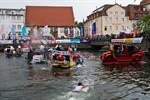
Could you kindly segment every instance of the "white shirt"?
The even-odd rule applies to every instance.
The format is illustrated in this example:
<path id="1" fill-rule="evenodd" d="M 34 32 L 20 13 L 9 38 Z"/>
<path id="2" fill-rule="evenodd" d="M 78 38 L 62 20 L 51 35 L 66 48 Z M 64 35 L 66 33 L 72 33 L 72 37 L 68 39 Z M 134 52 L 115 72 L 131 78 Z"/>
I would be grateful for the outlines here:
<path id="1" fill-rule="evenodd" d="M 42 45 L 40 45 L 40 50 L 44 50 L 45 47 Z"/>
<path id="2" fill-rule="evenodd" d="M 82 90 L 83 86 L 76 86 L 74 90 L 72 91 L 77 92 L 78 92 Z"/>

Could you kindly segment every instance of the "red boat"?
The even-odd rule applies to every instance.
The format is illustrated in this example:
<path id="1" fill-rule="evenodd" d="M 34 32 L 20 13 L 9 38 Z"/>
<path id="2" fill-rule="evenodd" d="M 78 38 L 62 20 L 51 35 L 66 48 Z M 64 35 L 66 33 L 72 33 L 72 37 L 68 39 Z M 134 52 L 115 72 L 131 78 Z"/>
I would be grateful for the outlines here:
<path id="1" fill-rule="evenodd" d="M 133 44 L 128 45 L 125 43 L 124 42 L 118 43 L 118 40 L 117 43 L 112 43 L 116 45 L 113 45 L 111 50 L 102 54 L 101 53 L 100 59 L 102 60 L 103 64 L 111 65 L 114 64 L 135 64 L 139 63 L 137 64 L 142 64 L 142 58 L 144 55 L 143 51 L 139 48 L 138 47 L 133 45 Z"/>

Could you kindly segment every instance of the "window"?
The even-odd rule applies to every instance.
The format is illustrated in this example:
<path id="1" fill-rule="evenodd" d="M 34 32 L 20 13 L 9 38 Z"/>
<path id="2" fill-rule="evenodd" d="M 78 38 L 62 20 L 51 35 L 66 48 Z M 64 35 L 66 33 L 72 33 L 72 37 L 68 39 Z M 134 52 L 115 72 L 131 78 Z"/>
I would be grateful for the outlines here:
<path id="1" fill-rule="evenodd" d="M 135 13 L 135 19 L 138 19 L 138 13 Z"/>
<path id="2" fill-rule="evenodd" d="M 142 14 L 141 12 L 140 14 L 140 19 L 141 19 L 143 15 Z"/>
<path id="3" fill-rule="evenodd" d="M 21 16 L 17 16 L 17 20 L 21 20 Z"/>
<path id="4" fill-rule="evenodd" d="M 122 18 L 122 22 L 124 23 L 124 18 Z"/>
<path id="5" fill-rule="evenodd" d="M 109 21 L 112 22 L 112 18 L 110 17 Z"/>
<path id="6" fill-rule="evenodd" d="M 118 18 L 116 18 L 116 23 L 118 23 Z"/>
<path id="7" fill-rule="evenodd" d="M 116 26 L 116 30 L 118 30 L 118 26 Z"/>
<path id="8" fill-rule="evenodd" d="M 122 26 L 122 30 L 124 30 L 124 26 Z"/>
<path id="9" fill-rule="evenodd" d="M 15 20 L 16 19 L 15 16 L 12 16 L 12 20 Z"/>
<path id="10" fill-rule="evenodd" d="M 118 14 L 118 11 L 115 11 L 115 14 Z"/>
<path id="11" fill-rule="evenodd" d="M 109 30 L 112 30 L 112 26 L 109 26 Z"/>
<path id="12" fill-rule="evenodd" d="M 60 33 L 64 33 L 64 28 L 60 28 Z"/>
<path id="13" fill-rule="evenodd" d="M 129 19 L 129 18 L 125 19 L 127 20 L 127 24 Z"/>
<path id="14" fill-rule="evenodd" d="M 107 17 L 105 17 L 105 22 L 107 22 Z"/>
<path id="15" fill-rule="evenodd" d="M 13 26 L 11 27 L 16 29 L 16 25 L 11 25 Z"/>
<path id="16" fill-rule="evenodd" d="M 105 26 L 104 30 L 107 31 L 107 26 Z"/>
<path id="17" fill-rule="evenodd" d="M 17 26 L 18 30 L 21 30 L 21 25 L 19 25 Z"/>
<path id="18" fill-rule="evenodd" d="M 121 12 L 121 14 L 124 14 L 124 12 Z"/>
<path id="19" fill-rule="evenodd" d="M 110 11 L 109 14 L 112 14 L 112 11 Z"/>

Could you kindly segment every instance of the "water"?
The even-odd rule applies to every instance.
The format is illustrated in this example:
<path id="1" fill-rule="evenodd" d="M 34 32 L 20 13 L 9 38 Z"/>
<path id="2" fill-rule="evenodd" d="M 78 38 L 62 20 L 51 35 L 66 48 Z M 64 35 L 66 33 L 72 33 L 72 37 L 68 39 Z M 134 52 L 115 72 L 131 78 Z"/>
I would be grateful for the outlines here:
<path id="1" fill-rule="evenodd" d="M 94 59 L 84 59 L 84 66 L 78 66 L 67 70 L 53 69 L 49 65 L 45 64 L 31 64 L 33 65 L 27 64 L 27 60 L 23 58 L 18 58 L 6 59 L 4 54 L 0 52 L 0 100 L 150 100 L 150 62 L 147 63 L 141 66 L 139 65 L 125 65 L 107 66 L 103 66 L 99 60 L 98 55 L 99 57 L 99 52 L 85 51 L 92 53 Z M 82 82 L 86 84 L 90 84 L 92 86 L 87 93 L 78 93 L 73 95 L 73 97 L 68 97 L 66 94 L 73 89 L 78 82 Z M 145 57 L 143 61 L 149 61 L 149 57 Z M 82 51 L 78 53 L 84 54 L 82 53 L 86 53 Z"/>

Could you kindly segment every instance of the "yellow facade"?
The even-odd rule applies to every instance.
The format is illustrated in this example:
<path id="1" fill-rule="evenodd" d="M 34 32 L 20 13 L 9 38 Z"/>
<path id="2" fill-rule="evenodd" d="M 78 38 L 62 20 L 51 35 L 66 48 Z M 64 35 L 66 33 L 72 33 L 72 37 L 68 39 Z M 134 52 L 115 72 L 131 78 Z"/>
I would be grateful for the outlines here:
<path id="1" fill-rule="evenodd" d="M 105 15 L 102 15 L 89 21 L 86 21 L 84 24 L 84 30 L 85 34 L 91 35 L 90 34 L 90 30 L 91 32 L 90 27 L 91 27 L 90 25 L 94 22 L 96 22 L 96 34 L 99 35 L 114 34 L 119 34 L 121 32 L 125 31 L 125 28 L 128 28 L 131 32 L 132 28 L 132 24 L 131 21 L 130 21 L 128 16 L 125 16 L 125 9 L 120 6 L 121 5 L 116 4 L 115 5 L 107 9 L 106 12 L 107 15 L 103 16 Z"/>

